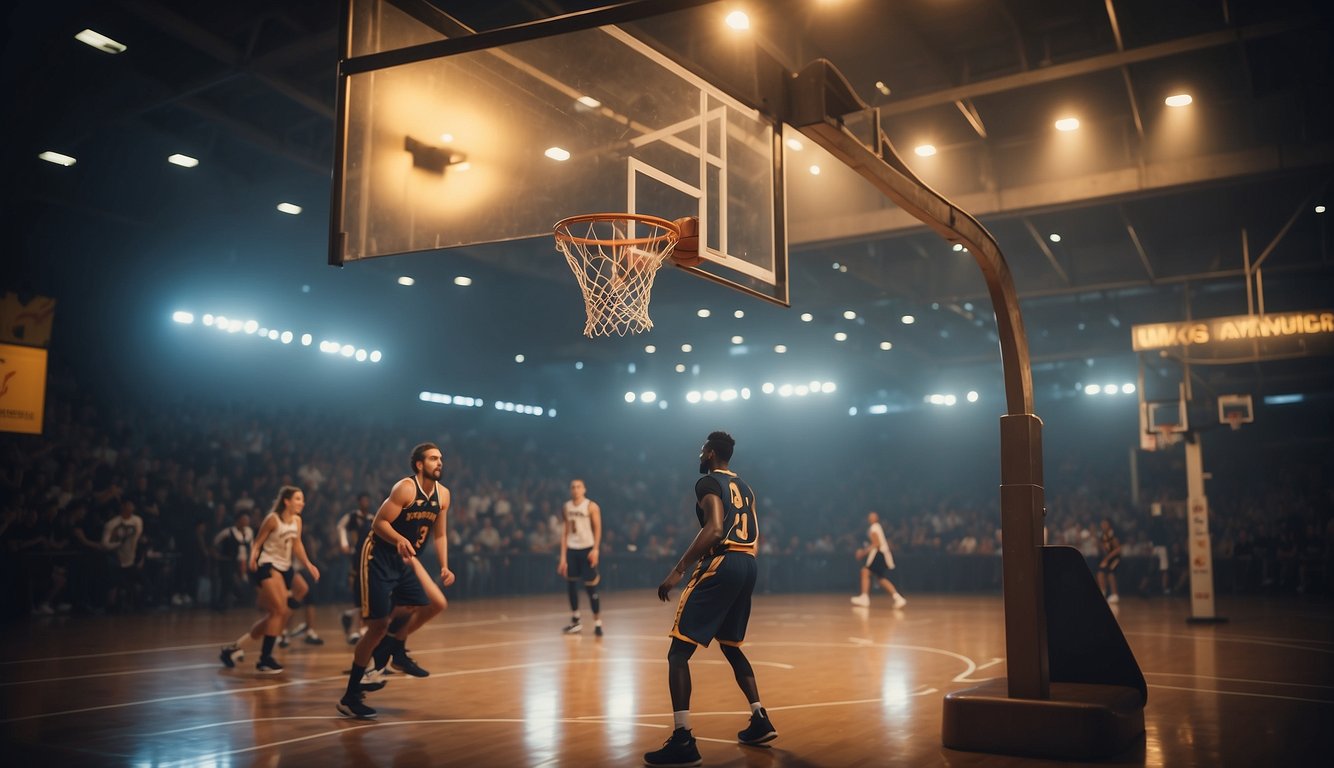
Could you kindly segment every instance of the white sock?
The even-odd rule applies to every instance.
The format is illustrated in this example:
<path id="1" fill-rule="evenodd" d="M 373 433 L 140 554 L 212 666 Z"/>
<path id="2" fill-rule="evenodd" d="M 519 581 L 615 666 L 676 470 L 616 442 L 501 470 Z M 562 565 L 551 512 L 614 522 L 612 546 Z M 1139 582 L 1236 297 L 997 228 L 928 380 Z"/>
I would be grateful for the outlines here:
<path id="1" fill-rule="evenodd" d="M 758 701 L 750 703 L 752 713 L 759 712 L 762 708 L 762 704 Z"/>
<path id="2" fill-rule="evenodd" d="M 679 729 L 680 728 L 689 729 L 689 710 L 673 711 L 674 726 Z"/>
<path id="3" fill-rule="evenodd" d="M 575 611 L 572 615 L 572 619 L 576 622 L 580 620 L 581 616 L 581 615 L 579 611 Z"/>
<path id="4" fill-rule="evenodd" d="M 595 619 L 595 625 L 600 627 L 601 625 L 602 627 L 602 623 L 600 619 Z"/>

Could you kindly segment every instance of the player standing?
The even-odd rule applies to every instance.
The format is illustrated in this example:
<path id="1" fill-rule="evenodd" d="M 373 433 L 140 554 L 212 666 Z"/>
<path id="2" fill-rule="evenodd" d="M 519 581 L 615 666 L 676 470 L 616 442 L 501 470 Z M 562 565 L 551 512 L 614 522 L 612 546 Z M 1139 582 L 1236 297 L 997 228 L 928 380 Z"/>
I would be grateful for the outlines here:
<path id="1" fill-rule="evenodd" d="M 679 598 L 669 654 L 669 683 L 675 730 L 661 749 L 644 754 L 644 763 L 651 766 L 694 766 L 702 761 L 688 723 L 691 680 L 688 662 L 698 646 L 706 646 L 716 637 L 740 688 L 750 704 L 752 713 L 749 726 L 737 734 L 740 743 L 754 745 L 770 741 L 778 736 L 761 703 L 752 666 L 740 649 L 746 633 L 757 572 L 755 557 L 760 539 L 753 489 L 728 467 L 736 441 L 726 432 L 712 432 L 701 449 L 699 470 L 704 476 L 695 484 L 696 514 L 702 529 L 658 589 L 658 598 L 664 602 L 692 565 L 694 570 Z"/>
<path id="2" fill-rule="evenodd" d="M 1120 561 L 1121 545 L 1114 532 L 1110 519 L 1104 517 L 1101 521 L 1101 528 L 1100 545 L 1104 554 L 1099 564 L 1097 579 L 1100 590 L 1106 597 L 1108 603 L 1119 603 L 1119 597 L 1115 574 Z M 1110 594 L 1107 593 L 1110 586 Z"/>
<path id="3" fill-rule="evenodd" d="M 597 569 L 602 531 L 600 505 L 587 498 L 584 480 L 576 478 L 570 482 L 570 498 L 563 507 L 565 529 L 561 539 L 561 550 L 556 573 L 567 580 L 568 597 L 572 613 L 571 623 L 563 629 L 568 634 L 582 632 L 582 627 L 579 607 L 578 584 L 581 580 L 588 596 L 595 624 L 595 634 L 600 637 L 604 634 L 600 617 L 600 600 L 597 586 L 601 579 Z"/>
<path id="4" fill-rule="evenodd" d="M 363 703 L 363 679 L 370 664 L 380 671 L 390 662 L 395 669 L 420 678 L 430 675 L 409 657 L 404 639 L 446 608 L 446 599 L 417 557 L 429 538 L 434 540 L 440 565 L 440 580 L 446 588 L 456 579 L 448 567 L 446 517 L 450 502 L 450 492 L 440 481 L 443 468 L 442 452 L 432 443 L 422 443 L 414 448 L 409 459 L 415 475 L 398 480 L 374 517 L 371 534 L 362 545 L 360 563 L 362 613 L 367 628 L 357 643 L 345 693 L 336 708 L 344 717 L 375 718 L 376 711 Z"/>
<path id="5" fill-rule="evenodd" d="M 349 558 L 348 584 L 352 602 L 355 607 L 345 610 L 342 615 L 341 620 L 348 644 L 353 645 L 357 643 L 365 629 L 365 624 L 361 617 L 360 600 L 360 556 L 361 548 L 370 532 L 370 527 L 374 518 L 370 510 L 370 495 L 365 492 L 358 494 L 356 508 L 344 514 L 337 523 L 340 551 Z M 353 629 L 354 622 L 357 628 Z"/>
<path id="6" fill-rule="evenodd" d="M 902 608 L 907 602 L 897 590 L 889 578 L 889 571 L 895 568 L 894 560 L 877 513 L 873 511 L 868 513 L 867 520 L 869 525 L 867 534 L 868 544 L 858 553 L 858 557 L 863 563 L 860 571 L 861 591 L 859 595 L 851 598 L 851 602 L 857 606 L 865 607 L 870 605 L 869 595 L 870 577 L 875 575 L 882 587 L 893 596 L 893 608 Z"/>

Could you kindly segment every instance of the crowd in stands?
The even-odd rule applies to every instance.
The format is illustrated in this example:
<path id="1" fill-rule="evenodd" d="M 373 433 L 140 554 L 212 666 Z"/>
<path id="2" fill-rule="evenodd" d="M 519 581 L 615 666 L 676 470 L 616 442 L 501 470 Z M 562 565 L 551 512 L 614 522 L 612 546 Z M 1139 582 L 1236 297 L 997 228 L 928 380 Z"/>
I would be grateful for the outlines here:
<path id="1" fill-rule="evenodd" d="M 208 604 L 217 609 L 252 600 L 242 569 L 245 526 L 257 529 L 280 486 L 293 483 L 305 491 L 305 543 L 312 560 L 321 566 L 341 556 L 335 522 L 363 492 L 370 494 L 372 513 L 394 482 L 409 473 L 408 453 L 421 438 L 409 426 L 331 418 L 320 410 L 181 401 L 162 408 L 108 406 L 56 377 L 52 382 L 43 436 L 0 436 L 0 538 L 6 578 L 23 585 L 17 608 L 24 612 L 128 610 Z M 581 477 L 604 511 L 603 554 L 676 558 L 695 534 L 693 455 L 665 460 L 607 440 L 570 452 L 517 429 L 510 435 L 477 430 L 435 437 L 447 457 L 444 481 L 454 494 L 448 529 L 451 557 L 550 555 L 553 573 L 570 479 Z M 788 482 L 790 458 L 750 454 L 744 471 L 758 490 L 765 555 L 850 554 L 863 544 L 866 511 L 878 511 L 895 552 L 998 557 L 1001 549 L 996 486 L 942 488 L 881 467 L 872 455 L 848 469 L 837 487 L 815 482 Z M 1274 485 L 1263 498 L 1238 495 L 1213 503 L 1215 555 L 1238 562 L 1236 590 L 1326 588 L 1334 538 L 1328 480 L 1304 476 Z M 1170 548 L 1174 591 L 1184 584 L 1185 523 L 1179 505 L 1165 505 L 1159 517 L 1132 503 L 1124 481 L 1070 457 L 1056 457 L 1047 470 L 1048 542 L 1069 544 L 1096 559 L 1099 520 L 1110 518 L 1124 547 L 1123 557 L 1153 557 L 1155 546 Z"/>

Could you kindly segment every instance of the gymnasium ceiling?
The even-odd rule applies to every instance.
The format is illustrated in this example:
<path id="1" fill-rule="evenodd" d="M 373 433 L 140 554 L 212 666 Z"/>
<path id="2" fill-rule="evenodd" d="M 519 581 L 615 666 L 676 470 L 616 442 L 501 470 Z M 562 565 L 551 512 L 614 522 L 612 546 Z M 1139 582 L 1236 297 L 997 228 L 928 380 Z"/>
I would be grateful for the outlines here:
<path id="1" fill-rule="evenodd" d="M 750 5 L 753 32 L 791 63 L 829 57 L 865 99 L 880 108 L 887 134 L 922 178 L 980 218 L 1002 244 L 1024 303 L 1035 362 L 1055 366 L 1129 352 L 1130 324 L 1247 312 L 1244 252 L 1263 266 L 1264 299 L 1270 310 L 1330 307 L 1334 281 L 1328 242 L 1334 213 L 1315 214 L 1316 205 L 1334 203 L 1334 46 L 1330 5 L 1312 0 L 806 0 L 764 3 L 721 2 L 716 13 Z M 10 225 L 55 215 L 108 231 L 141 230 L 187 214 L 193 199 L 141 166 L 183 146 L 215 172 L 225 195 L 267 200 L 287 188 L 307 190 L 310 214 L 325 216 L 331 160 L 337 6 L 335 2 L 108 0 L 94 3 L 27 3 L 10 6 L 4 71 L 13 118 L 4 148 Z M 855 186 L 820 187 L 840 180 L 834 174 L 791 182 L 792 289 L 795 309 L 817 314 L 807 333 L 832 332 L 845 308 L 855 308 L 870 340 L 901 334 L 900 314 L 918 314 L 917 335 L 898 344 L 914 360 L 939 367 L 994 361 L 995 345 L 985 292 L 975 265 L 899 211 Z M 534 0 L 508 3 L 435 3 L 478 30 L 598 5 Z M 570 288 L 561 262 L 480 249 L 463 255 Z M 692 318 L 701 293 L 669 278 L 654 309 L 660 328 Z M 127 53 L 111 56 L 75 42 L 73 35 L 87 26 L 129 45 Z M 39 151 L 57 148 L 80 157 L 77 177 L 36 160 Z M 1078 114 L 1082 126 L 1068 135 L 1053 130 L 1056 118 Z M 1194 96 L 1190 107 L 1169 109 L 1163 98 L 1184 91 Z M 551 360 L 572 353 L 554 336 L 545 347 Z M 937 154 L 920 158 L 913 149 L 929 142 Z"/>

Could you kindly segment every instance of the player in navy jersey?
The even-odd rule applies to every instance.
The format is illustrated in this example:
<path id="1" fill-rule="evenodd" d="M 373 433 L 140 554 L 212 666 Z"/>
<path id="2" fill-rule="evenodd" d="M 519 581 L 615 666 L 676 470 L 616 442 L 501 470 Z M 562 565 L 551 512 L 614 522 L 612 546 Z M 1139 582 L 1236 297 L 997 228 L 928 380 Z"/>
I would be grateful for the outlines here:
<path id="1" fill-rule="evenodd" d="M 399 480 L 374 517 L 372 532 L 362 545 L 360 562 L 361 606 L 366 629 L 357 644 L 345 694 L 336 707 L 344 717 L 373 718 L 377 712 L 363 703 L 363 692 L 384 685 L 381 681 L 364 681 L 368 667 L 374 662 L 374 669 L 382 673 L 386 665 L 417 678 L 430 675 L 408 656 L 404 639 L 446 608 L 446 599 L 417 557 L 430 538 L 434 543 L 440 564 L 440 581 L 447 588 L 456 578 L 448 566 L 446 516 L 450 503 L 450 492 L 441 482 L 443 455 L 436 445 L 424 442 L 413 449 L 410 460 L 415 475 Z"/>
<path id="2" fill-rule="evenodd" d="M 358 494 L 356 508 L 345 513 L 337 522 L 340 551 L 349 558 L 348 582 L 349 592 L 354 607 L 344 611 L 341 618 L 343 628 L 349 644 L 356 645 L 365 629 L 360 607 L 360 558 L 361 548 L 369 534 L 374 517 L 370 510 L 370 495 L 365 492 Z"/>
<path id="3" fill-rule="evenodd" d="M 755 559 L 760 538 L 754 493 L 748 484 L 728 468 L 736 441 L 726 432 L 712 432 L 701 449 L 699 471 L 703 476 L 695 485 L 696 513 L 701 529 L 678 563 L 658 587 L 658 599 L 667 602 L 670 592 L 693 566 L 693 572 L 679 597 L 669 653 L 669 683 L 675 730 L 662 749 L 644 754 L 646 765 L 700 765 L 701 758 L 688 722 L 691 681 L 688 663 L 696 648 L 717 639 L 752 712 L 749 726 L 737 734 L 740 743 L 754 745 L 770 741 L 778 736 L 761 703 L 752 666 L 740 649 L 746 632 L 757 571 Z"/>

